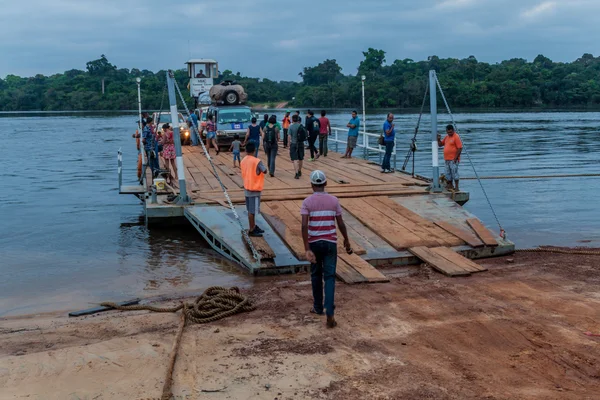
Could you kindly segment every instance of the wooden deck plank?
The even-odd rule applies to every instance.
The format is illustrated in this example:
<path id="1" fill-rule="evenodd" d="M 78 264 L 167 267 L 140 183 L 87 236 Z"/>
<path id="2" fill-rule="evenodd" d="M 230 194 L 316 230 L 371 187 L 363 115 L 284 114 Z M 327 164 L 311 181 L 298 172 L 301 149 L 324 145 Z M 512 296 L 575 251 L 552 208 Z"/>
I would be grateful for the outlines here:
<path id="1" fill-rule="evenodd" d="M 306 261 L 304 246 L 301 234 L 301 230 L 300 226 L 294 218 L 289 213 L 285 208 L 278 204 L 272 203 L 263 203 L 261 206 L 261 213 L 264 218 L 280 237 L 297 259 L 302 261 Z"/>
<path id="2" fill-rule="evenodd" d="M 352 267 L 369 282 L 389 282 L 389 278 L 388 278 L 366 261 L 356 254 L 348 254 L 344 251 L 340 251 L 338 246 L 338 263 L 340 259 Z"/>
<path id="3" fill-rule="evenodd" d="M 408 251 L 430 265 L 435 269 L 444 274 L 450 276 L 467 276 L 471 273 L 459 267 L 455 264 L 440 256 L 426 247 L 420 247 L 413 247 L 408 249 Z"/>
<path id="4" fill-rule="evenodd" d="M 467 219 L 467 224 L 474 230 L 477 235 L 486 246 L 498 246 L 498 243 L 491 232 L 485 227 L 481 221 L 476 218 Z"/>
<path id="5" fill-rule="evenodd" d="M 449 233 L 435 225 L 433 222 L 401 205 L 400 203 L 389 197 L 378 197 L 377 200 L 385 205 L 395 212 L 411 221 L 422 229 L 426 234 L 436 238 L 445 246 L 456 246 L 464 244 L 463 240 Z"/>
<path id="6" fill-rule="evenodd" d="M 365 282 L 369 281 L 365 277 L 355 270 L 354 268 L 338 257 L 336 267 L 336 275 L 339 279 L 348 284 L 352 284 Z"/>
<path id="7" fill-rule="evenodd" d="M 255 237 L 249 236 L 250 240 L 257 251 L 261 257 L 261 259 L 274 259 L 276 256 L 276 254 L 263 237 Z M 244 238 L 243 242 L 250 251 L 247 241 Z"/>
<path id="8" fill-rule="evenodd" d="M 429 249 L 450 261 L 464 269 L 471 272 L 479 272 L 486 271 L 487 269 L 467 258 L 447 247 L 440 247 Z"/>
<path id="9" fill-rule="evenodd" d="M 468 231 L 448 222 L 442 221 L 435 221 L 434 223 L 441 228 L 465 241 L 469 245 L 474 248 L 483 247 L 484 243 L 474 234 Z"/>
<path id="10" fill-rule="evenodd" d="M 408 248 L 422 245 L 422 239 L 410 232 L 400 225 L 397 224 L 385 214 L 368 205 L 363 199 L 349 199 L 345 198 L 341 200 L 341 205 L 351 214 L 362 223 L 397 250 L 403 250 Z"/>

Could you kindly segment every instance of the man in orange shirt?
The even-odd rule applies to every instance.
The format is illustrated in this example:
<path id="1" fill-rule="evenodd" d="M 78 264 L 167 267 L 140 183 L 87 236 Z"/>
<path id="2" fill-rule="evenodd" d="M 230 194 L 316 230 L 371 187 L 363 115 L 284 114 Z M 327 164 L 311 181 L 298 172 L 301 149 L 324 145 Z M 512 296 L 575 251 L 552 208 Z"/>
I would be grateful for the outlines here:
<path id="1" fill-rule="evenodd" d="M 240 166 L 244 185 L 245 193 L 246 206 L 248 214 L 249 228 L 248 232 L 249 236 L 257 237 L 261 237 L 264 232 L 255 222 L 256 215 L 260 213 L 260 199 L 262 191 L 264 187 L 264 176 L 267 170 L 261 160 L 254 156 L 256 144 L 252 141 L 246 143 L 246 150 L 247 154 L 241 162 Z"/>
<path id="2" fill-rule="evenodd" d="M 447 136 L 442 140 L 439 134 L 437 138 L 439 147 L 444 147 L 445 172 L 448 183 L 447 188 L 449 190 L 459 190 L 459 174 L 458 169 L 460 160 L 460 156 L 463 148 L 462 142 L 458 133 L 456 133 L 453 125 L 447 125 L 446 130 Z M 455 186 L 452 185 L 454 180 Z"/>
<path id="3" fill-rule="evenodd" d="M 287 110 L 282 122 L 283 134 L 283 144 L 284 148 L 287 148 L 288 144 L 288 131 L 291 124 L 290 110 Z"/>

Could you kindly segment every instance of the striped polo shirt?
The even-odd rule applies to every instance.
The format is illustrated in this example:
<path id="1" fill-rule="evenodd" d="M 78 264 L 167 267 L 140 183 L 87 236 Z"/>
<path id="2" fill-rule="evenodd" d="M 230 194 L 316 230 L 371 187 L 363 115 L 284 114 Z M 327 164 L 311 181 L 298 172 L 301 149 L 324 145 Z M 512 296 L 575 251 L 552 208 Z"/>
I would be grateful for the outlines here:
<path id="1" fill-rule="evenodd" d="M 308 242 L 311 243 L 319 241 L 337 242 L 336 216 L 342 215 L 342 210 L 338 198 L 325 192 L 315 192 L 303 201 L 301 209 L 301 215 L 308 215 L 309 219 L 308 230 Z"/>

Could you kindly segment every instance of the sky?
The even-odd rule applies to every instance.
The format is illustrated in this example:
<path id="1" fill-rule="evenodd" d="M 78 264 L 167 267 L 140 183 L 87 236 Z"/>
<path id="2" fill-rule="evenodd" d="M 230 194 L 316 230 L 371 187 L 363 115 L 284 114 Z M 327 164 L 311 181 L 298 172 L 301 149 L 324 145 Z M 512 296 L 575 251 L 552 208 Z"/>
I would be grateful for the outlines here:
<path id="1" fill-rule="evenodd" d="M 355 74 L 365 50 L 371 47 L 385 50 L 388 65 L 396 59 L 426 60 L 428 56 L 463 58 L 473 55 L 479 60 L 492 63 L 512 58 L 534 59 L 540 53 L 555 61 L 573 61 L 585 53 L 600 55 L 600 0 L 329 0 L 292 2 L 285 0 L 181 0 L 177 1 L 157 0 L 0 0 L 0 78 L 9 74 L 32 76 L 39 73 L 49 75 L 71 69 L 85 69 L 86 62 L 105 54 L 110 62 L 121 68 L 135 68 L 153 70 L 183 68 L 188 58 L 215 58 L 221 71 L 228 69 L 243 75 L 278 80 L 298 80 L 303 67 L 316 65 L 326 59 L 336 59 L 346 74 Z"/>

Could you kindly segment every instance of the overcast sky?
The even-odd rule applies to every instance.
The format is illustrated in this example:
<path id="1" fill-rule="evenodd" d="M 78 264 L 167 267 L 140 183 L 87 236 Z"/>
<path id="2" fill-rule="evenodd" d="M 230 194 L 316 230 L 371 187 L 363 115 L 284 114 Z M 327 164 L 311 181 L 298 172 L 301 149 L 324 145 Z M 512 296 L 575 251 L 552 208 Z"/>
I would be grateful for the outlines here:
<path id="1" fill-rule="evenodd" d="M 493 62 L 519 57 L 531 60 L 540 53 L 556 61 L 572 61 L 587 52 L 598 56 L 600 52 L 600 0 L 319 0 L 290 1 L 282 0 L 181 0 L 177 1 L 155 0 L 0 0 L 0 78 L 10 74 L 29 76 L 41 73 L 47 75 L 71 69 L 85 69 L 85 63 L 104 54 L 119 68 L 136 68 L 153 70 L 182 68 L 189 56 L 218 59 L 221 70 L 239 71 L 244 75 L 296 81 L 303 67 L 314 65 L 328 58 L 337 59 L 346 74 L 355 74 L 364 50 L 370 47 L 386 50 L 388 63 L 405 58 L 421 60 L 431 56 L 463 58 L 473 54 L 480 61 Z"/>

